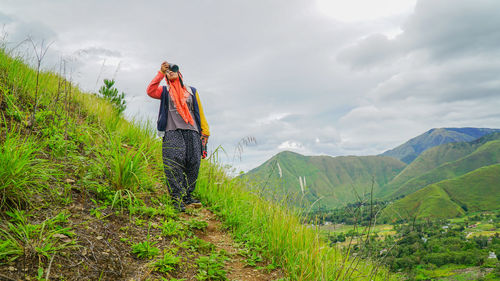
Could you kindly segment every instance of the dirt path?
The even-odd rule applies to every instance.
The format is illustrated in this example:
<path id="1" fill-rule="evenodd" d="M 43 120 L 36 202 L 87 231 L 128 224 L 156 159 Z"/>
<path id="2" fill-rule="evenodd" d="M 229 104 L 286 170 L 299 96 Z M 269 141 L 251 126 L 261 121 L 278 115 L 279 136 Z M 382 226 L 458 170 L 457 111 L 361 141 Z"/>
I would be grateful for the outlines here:
<path id="1" fill-rule="evenodd" d="M 224 231 L 221 223 L 212 212 L 204 208 L 200 208 L 190 215 L 186 214 L 182 216 L 186 219 L 197 218 L 195 219 L 206 221 L 208 224 L 206 231 L 198 234 L 199 238 L 214 244 L 219 249 L 225 250 L 231 258 L 226 264 L 227 276 L 229 280 L 248 281 L 261 281 L 278 280 L 284 277 L 283 271 L 275 269 L 271 271 L 263 269 L 259 269 L 246 265 L 245 261 L 245 257 L 240 254 L 240 250 L 231 237 L 228 232 Z M 267 264 L 263 263 L 262 264 L 258 264 L 261 268 Z"/>
<path id="2" fill-rule="evenodd" d="M 0 264 L 0 280 L 36 280 L 41 268 L 45 277 L 50 269 L 50 280 L 124 280 L 128 281 L 167 280 L 175 278 L 186 281 L 197 280 L 198 268 L 195 260 L 199 257 L 208 255 L 183 245 L 190 242 L 195 242 L 195 237 L 184 235 L 165 236 L 163 232 L 165 221 L 170 221 L 184 230 L 192 221 L 204 221 L 208 226 L 202 230 L 193 229 L 193 234 L 198 238 L 212 244 L 215 248 L 212 252 L 217 253 L 222 250 L 229 259 L 225 263 L 226 279 L 236 281 L 281 280 L 285 275 L 281 269 L 270 270 L 263 268 L 269 264 L 262 261 L 255 266 L 249 266 L 241 253 L 243 249 L 237 245 L 213 213 L 205 208 L 191 209 L 177 217 L 167 219 L 161 216 L 151 217 L 118 212 L 110 207 L 101 207 L 85 200 L 80 193 L 74 194 L 75 201 L 72 205 L 38 209 L 30 218 L 30 222 L 37 225 L 46 218 L 50 218 L 61 212 L 71 214 L 63 226 L 68 226 L 74 234 L 70 236 L 62 235 L 59 242 L 74 241 L 72 245 L 57 252 L 52 261 L 38 258 L 32 250 L 32 255 L 19 258 L 9 263 Z M 180 262 L 167 273 L 156 272 L 154 266 L 164 252 L 176 249 L 174 255 L 180 257 Z M 160 251 L 150 258 L 140 258 L 132 252 L 132 246 L 148 240 L 152 247 L 157 247 Z"/>

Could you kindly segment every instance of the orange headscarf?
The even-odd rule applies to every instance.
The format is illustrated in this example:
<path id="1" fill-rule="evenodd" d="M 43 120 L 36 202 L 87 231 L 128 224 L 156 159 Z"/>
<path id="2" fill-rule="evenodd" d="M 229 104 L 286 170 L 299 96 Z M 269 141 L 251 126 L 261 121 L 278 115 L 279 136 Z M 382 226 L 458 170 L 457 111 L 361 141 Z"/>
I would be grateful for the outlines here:
<path id="1" fill-rule="evenodd" d="M 187 105 L 186 101 L 190 94 L 187 90 L 185 86 L 181 84 L 180 79 L 183 79 L 179 71 L 179 78 L 173 81 L 169 81 L 166 77 L 167 82 L 170 87 L 169 91 L 171 99 L 173 100 L 176 107 L 177 111 L 186 123 L 194 125 L 194 121 L 189 111 L 188 105 Z"/>

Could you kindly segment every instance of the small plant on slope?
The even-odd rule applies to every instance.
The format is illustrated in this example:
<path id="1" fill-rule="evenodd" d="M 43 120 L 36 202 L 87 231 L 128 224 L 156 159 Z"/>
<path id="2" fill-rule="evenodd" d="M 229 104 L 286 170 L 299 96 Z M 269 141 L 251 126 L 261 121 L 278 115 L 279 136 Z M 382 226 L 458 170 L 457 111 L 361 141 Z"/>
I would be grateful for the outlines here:
<path id="1" fill-rule="evenodd" d="M 151 242 L 149 241 L 150 237 L 149 233 L 149 229 L 148 228 L 147 240 L 143 242 L 142 242 L 132 245 L 132 253 L 136 254 L 138 258 L 152 258 L 158 255 L 159 253 L 159 248 L 153 246 L 157 243 L 155 242 Z"/>
<path id="2" fill-rule="evenodd" d="M 169 252 L 165 252 L 163 258 L 154 263 L 154 266 L 155 270 L 163 273 L 167 273 L 175 269 L 179 263 L 181 259 L 181 257 L 175 255 Z"/>
<path id="3" fill-rule="evenodd" d="M 0 253 L 4 258 L 9 255 L 11 260 L 15 259 L 23 254 L 26 257 L 38 257 L 39 262 L 44 257 L 48 259 L 55 254 L 60 251 L 70 247 L 74 247 L 75 242 L 71 238 L 74 234 L 69 227 L 64 227 L 63 224 L 66 224 L 69 215 L 65 213 L 61 213 L 38 224 L 34 224 L 28 223 L 27 215 L 22 211 L 13 210 L 15 211 L 5 213 L 11 217 L 11 221 L 3 225 L 0 225 L 0 239 L 3 249 Z"/>
<path id="4" fill-rule="evenodd" d="M 155 242 L 145 241 L 133 245 L 132 248 L 132 253 L 136 254 L 138 258 L 151 258 L 158 255 L 160 250 L 156 247 L 153 246 L 157 243 Z"/>
<path id="5" fill-rule="evenodd" d="M 226 269 L 224 271 L 225 261 L 229 259 L 221 253 L 213 253 L 209 256 L 204 256 L 200 257 L 195 261 L 198 265 L 198 274 L 194 277 L 198 280 L 211 280 L 216 281 L 223 280 L 227 280 L 226 273 Z"/>
<path id="6" fill-rule="evenodd" d="M 124 93 L 118 94 L 118 89 L 114 88 L 115 81 L 113 80 L 104 79 L 104 84 L 99 90 L 99 92 L 106 100 L 110 101 L 117 110 L 120 113 L 124 111 L 126 107 L 126 101 L 125 103 Z"/>
<path id="7" fill-rule="evenodd" d="M 202 221 L 194 219 L 190 219 L 192 220 L 187 221 L 187 225 L 188 225 L 190 229 L 195 229 L 203 231 L 207 228 L 208 224 L 206 221 Z"/>

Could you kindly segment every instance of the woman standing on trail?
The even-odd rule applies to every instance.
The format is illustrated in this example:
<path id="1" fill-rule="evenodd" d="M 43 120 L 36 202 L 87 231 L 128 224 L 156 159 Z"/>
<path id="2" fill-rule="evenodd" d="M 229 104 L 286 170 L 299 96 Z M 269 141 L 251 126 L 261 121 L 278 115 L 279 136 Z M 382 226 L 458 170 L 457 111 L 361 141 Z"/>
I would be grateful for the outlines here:
<path id="1" fill-rule="evenodd" d="M 162 149 L 164 168 L 169 192 L 176 208 L 180 211 L 184 211 L 186 205 L 200 202 L 192 197 L 198 175 L 201 158 L 206 158 L 206 146 L 209 135 L 209 129 L 197 91 L 194 87 L 187 87 L 183 82 L 182 76 L 177 65 L 170 64 L 167 62 L 163 62 L 159 71 L 147 88 L 147 93 L 150 97 L 161 100 L 157 126 L 160 135 L 163 139 Z M 162 78 L 166 78 L 167 86 L 159 86 Z"/>

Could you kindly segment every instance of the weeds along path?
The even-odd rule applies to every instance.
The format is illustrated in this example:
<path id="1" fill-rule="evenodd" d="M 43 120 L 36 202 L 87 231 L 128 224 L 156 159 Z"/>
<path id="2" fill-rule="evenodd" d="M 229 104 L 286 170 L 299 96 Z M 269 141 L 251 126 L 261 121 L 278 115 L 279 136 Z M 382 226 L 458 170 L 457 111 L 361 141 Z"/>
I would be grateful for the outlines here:
<path id="1" fill-rule="evenodd" d="M 73 280 L 241 280 L 280 280 L 284 275 L 280 269 L 268 270 L 265 262 L 253 263 L 244 256 L 248 249 L 237 245 L 223 228 L 221 222 L 216 219 L 215 215 L 205 208 L 189 208 L 186 213 L 180 215 L 170 211 L 170 206 L 161 204 L 151 208 L 149 213 L 140 212 L 135 214 L 117 211 L 109 206 L 99 205 L 75 188 L 73 192 L 74 203 L 67 205 L 56 205 L 40 207 L 36 212 L 18 212 L 8 218 L 11 224 L 21 235 L 12 234 L 24 248 L 14 260 L 0 263 L 0 280 Z M 38 230 L 35 237 L 28 238 L 27 229 Z M 162 214 L 154 214 L 151 210 L 168 210 Z M 41 224 L 48 229 L 41 231 Z M 56 229 L 66 229 L 63 233 Z"/>
<path id="2" fill-rule="evenodd" d="M 260 262 L 254 266 L 248 264 L 253 262 L 246 259 L 246 250 L 237 245 L 230 236 L 228 232 L 224 230 L 223 224 L 220 222 L 212 212 L 205 208 L 195 209 L 190 210 L 189 213 L 181 217 L 187 220 L 193 218 L 207 222 L 207 226 L 206 231 L 198 233 L 198 236 L 205 241 L 214 244 L 216 248 L 227 253 L 230 258 L 226 263 L 227 277 L 230 280 L 237 280 L 260 281 L 277 280 L 281 279 L 285 276 L 282 271 L 278 269 L 271 270 L 266 268 L 266 262 Z"/>

